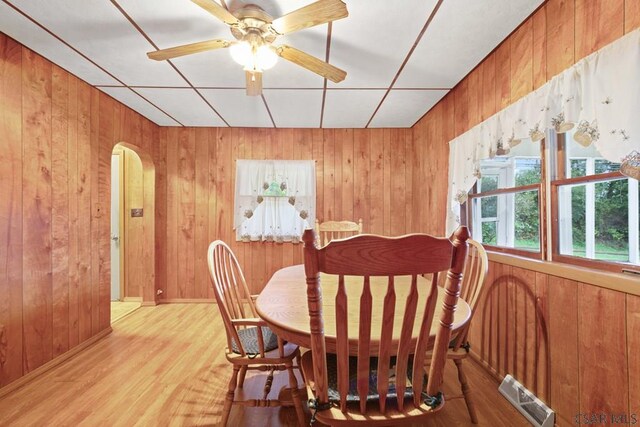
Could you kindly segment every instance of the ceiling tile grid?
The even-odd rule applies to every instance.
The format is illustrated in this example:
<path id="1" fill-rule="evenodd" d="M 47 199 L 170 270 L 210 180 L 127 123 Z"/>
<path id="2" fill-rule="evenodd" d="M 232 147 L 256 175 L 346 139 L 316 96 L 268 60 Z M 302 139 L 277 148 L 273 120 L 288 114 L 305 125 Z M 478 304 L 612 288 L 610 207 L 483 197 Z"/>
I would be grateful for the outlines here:
<path id="1" fill-rule="evenodd" d="M 262 96 L 246 97 L 244 71 L 224 49 L 175 58 L 170 61 L 154 61 L 147 58 L 147 52 L 210 39 L 235 40 L 228 26 L 190 0 L 67 0 L 60 2 L 41 0 L 0 0 L 0 31 L 8 35 L 162 126 L 305 127 L 318 128 L 410 127 L 541 4 L 544 0 L 408 0 L 401 2 L 345 0 L 349 13 L 347 18 L 278 37 L 273 45 L 289 45 L 347 71 L 347 79 L 337 84 L 281 58 L 273 69 L 264 71 Z M 314 0 L 217 0 L 231 12 L 249 3 L 259 5 L 275 19 L 310 3 Z"/>

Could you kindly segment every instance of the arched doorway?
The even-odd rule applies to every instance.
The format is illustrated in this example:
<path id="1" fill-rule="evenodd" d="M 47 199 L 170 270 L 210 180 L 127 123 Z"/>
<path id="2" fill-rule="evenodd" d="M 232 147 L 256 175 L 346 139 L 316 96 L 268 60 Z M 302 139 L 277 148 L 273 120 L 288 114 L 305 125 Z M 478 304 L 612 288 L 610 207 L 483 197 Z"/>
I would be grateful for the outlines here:
<path id="1" fill-rule="evenodd" d="M 114 146 L 112 153 L 111 174 L 111 279 L 112 323 L 142 305 L 156 305 L 155 280 L 155 167 L 149 154 L 139 147 L 125 142 L 120 142 Z"/>

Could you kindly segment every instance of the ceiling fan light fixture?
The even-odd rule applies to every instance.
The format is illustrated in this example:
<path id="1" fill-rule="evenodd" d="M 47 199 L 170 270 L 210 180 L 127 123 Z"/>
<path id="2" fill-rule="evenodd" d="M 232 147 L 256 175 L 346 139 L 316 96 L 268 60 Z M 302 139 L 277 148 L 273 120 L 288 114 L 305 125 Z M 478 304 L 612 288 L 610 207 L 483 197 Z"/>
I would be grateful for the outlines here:
<path id="1" fill-rule="evenodd" d="M 230 54 L 233 60 L 239 64 L 245 67 L 252 67 L 253 63 L 253 54 L 251 45 L 247 41 L 242 41 L 233 44 L 229 49 Z"/>
<path id="2" fill-rule="evenodd" d="M 262 45 L 256 50 L 255 60 L 257 67 L 263 70 L 267 70 L 272 68 L 277 63 L 278 57 L 271 47 L 266 45 Z"/>

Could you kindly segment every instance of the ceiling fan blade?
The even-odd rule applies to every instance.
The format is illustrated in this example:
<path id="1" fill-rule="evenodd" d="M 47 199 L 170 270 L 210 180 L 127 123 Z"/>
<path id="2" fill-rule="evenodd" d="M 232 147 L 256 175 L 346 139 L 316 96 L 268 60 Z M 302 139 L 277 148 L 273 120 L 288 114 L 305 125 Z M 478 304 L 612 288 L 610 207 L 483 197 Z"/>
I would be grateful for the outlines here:
<path id="1" fill-rule="evenodd" d="M 296 10 L 288 14 L 274 20 L 271 24 L 271 28 L 278 34 L 285 34 L 347 17 L 348 13 L 345 3 L 340 0 L 321 0 Z"/>
<path id="2" fill-rule="evenodd" d="M 246 77 L 246 94 L 249 96 L 260 96 L 262 93 L 262 72 L 256 71 L 245 71 Z"/>
<path id="3" fill-rule="evenodd" d="M 324 77 L 336 83 L 338 83 L 345 79 L 347 73 L 344 71 L 334 66 L 312 56 L 302 51 L 286 45 L 281 45 L 276 48 L 276 53 L 283 58 L 298 65 Z"/>
<path id="4" fill-rule="evenodd" d="M 240 21 L 234 16 L 226 9 L 214 0 L 191 0 L 191 1 L 222 21 L 228 25 L 233 26 L 239 25 Z"/>
<path id="5" fill-rule="evenodd" d="M 231 43 L 225 40 L 217 39 L 193 43 L 146 53 L 150 59 L 159 61 L 206 51 L 229 47 Z"/>

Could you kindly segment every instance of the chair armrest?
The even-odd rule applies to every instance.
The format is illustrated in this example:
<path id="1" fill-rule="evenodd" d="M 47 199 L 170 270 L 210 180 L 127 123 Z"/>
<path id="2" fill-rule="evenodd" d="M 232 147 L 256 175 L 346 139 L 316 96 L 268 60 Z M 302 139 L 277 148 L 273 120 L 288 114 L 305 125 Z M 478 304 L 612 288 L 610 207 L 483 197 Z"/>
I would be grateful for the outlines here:
<path id="1" fill-rule="evenodd" d="M 254 294 L 256 295 L 250 295 L 251 300 L 255 302 L 259 296 L 259 294 Z"/>
<path id="2" fill-rule="evenodd" d="M 246 318 L 242 319 L 232 319 L 231 321 L 234 326 L 267 326 L 266 322 L 264 320 L 257 318 Z"/>

